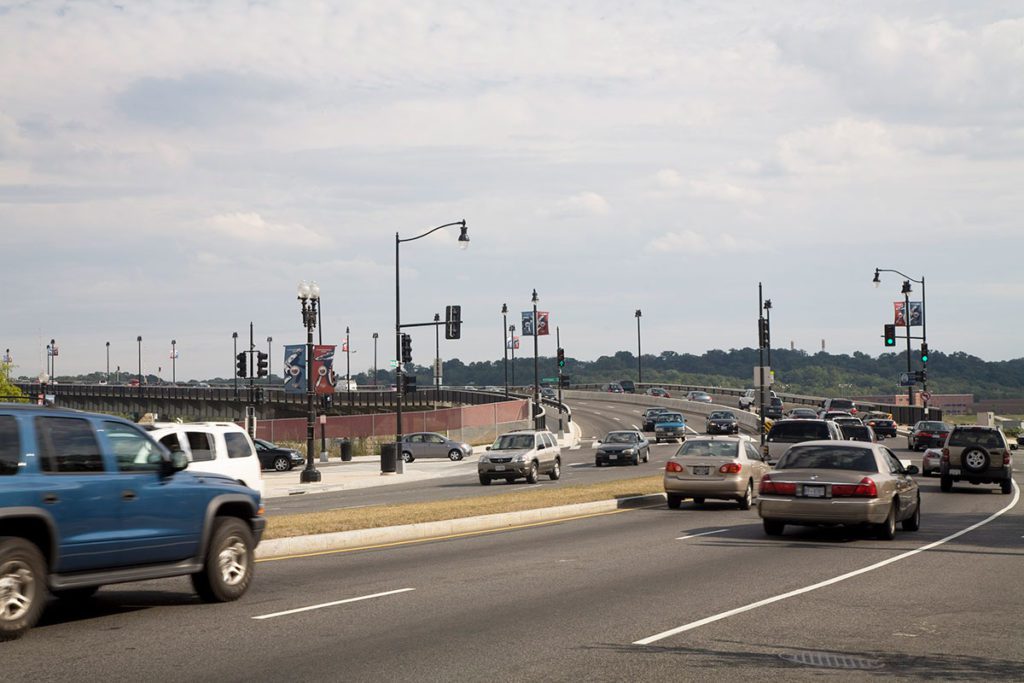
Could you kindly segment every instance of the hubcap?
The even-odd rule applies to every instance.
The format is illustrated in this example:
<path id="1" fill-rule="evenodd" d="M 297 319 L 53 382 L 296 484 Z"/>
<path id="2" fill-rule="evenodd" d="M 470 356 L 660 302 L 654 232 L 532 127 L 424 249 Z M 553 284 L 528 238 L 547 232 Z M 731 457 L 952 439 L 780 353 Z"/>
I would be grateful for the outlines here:
<path id="1" fill-rule="evenodd" d="M 29 610 L 36 592 L 36 584 L 30 567 L 22 561 L 16 559 L 7 562 L 0 569 L 0 619 L 7 621 L 14 621 L 23 617 Z"/>
<path id="2" fill-rule="evenodd" d="M 275 463 L 275 469 L 278 471 L 283 471 L 287 470 L 288 466 L 288 462 L 283 459 L 278 459 Z"/>
<path id="3" fill-rule="evenodd" d="M 240 537 L 231 535 L 225 542 L 224 546 L 219 554 L 218 559 L 222 580 L 226 586 L 234 586 L 241 582 L 246 576 L 248 565 L 248 557 L 245 545 Z"/>
<path id="4" fill-rule="evenodd" d="M 983 454 L 975 451 L 968 454 L 967 453 L 966 460 L 968 467 L 975 469 L 983 468 L 984 458 Z"/>

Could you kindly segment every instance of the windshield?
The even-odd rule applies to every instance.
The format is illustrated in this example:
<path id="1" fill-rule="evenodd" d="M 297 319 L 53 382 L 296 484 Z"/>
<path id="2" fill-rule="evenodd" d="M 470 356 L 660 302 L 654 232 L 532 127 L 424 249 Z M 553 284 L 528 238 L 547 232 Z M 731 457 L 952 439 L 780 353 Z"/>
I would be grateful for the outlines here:
<path id="1" fill-rule="evenodd" d="M 776 466 L 775 470 L 788 469 L 825 469 L 848 470 L 862 472 L 878 472 L 873 451 L 863 448 L 840 448 L 832 446 L 794 446 L 788 450 Z"/>
<path id="2" fill-rule="evenodd" d="M 829 405 L 830 410 L 847 410 L 853 408 L 854 404 L 853 400 L 841 399 L 832 399 Z"/>
<path id="3" fill-rule="evenodd" d="M 949 431 L 949 427 L 944 423 L 940 422 L 921 422 L 918 426 L 919 431 L 921 430 Z"/>
<path id="4" fill-rule="evenodd" d="M 730 420 L 736 419 L 734 414 L 730 412 L 726 411 L 717 411 L 710 414 L 709 419 Z"/>
<path id="5" fill-rule="evenodd" d="M 514 434 L 510 435 L 504 435 L 498 438 L 492 446 L 492 450 L 527 450 L 533 448 L 534 444 L 534 435 L 530 434 Z"/>
<path id="6" fill-rule="evenodd" d="M 634 432 L 611 432 L 606 436 L 605 443 L 636 443 L 638 440 L 638 435 Z"/>
<path id="7" fill-rule="evenodd" d="M 657 423 L 668 422 L 684 422 L 682 415 L 678 413 L 665 413 L 656 416 L 655 419 Z"/>
<path id="8" fill-rule="evenodd" d="M 676 455 L 679 456 L 703 456 L 726 457 L 737 457 L 738 442 L 734 441 L 717 441 L 687 440 L 680 448 Z"/>
<path id="9" fill-rule="evenodd" d="M 773 425 L 767 439 L 773 442 L 796 442 L 823 439 L 829 439 L 829 432 L 825 422 L 805 420 L 789 422 L 779 422 Z"/>

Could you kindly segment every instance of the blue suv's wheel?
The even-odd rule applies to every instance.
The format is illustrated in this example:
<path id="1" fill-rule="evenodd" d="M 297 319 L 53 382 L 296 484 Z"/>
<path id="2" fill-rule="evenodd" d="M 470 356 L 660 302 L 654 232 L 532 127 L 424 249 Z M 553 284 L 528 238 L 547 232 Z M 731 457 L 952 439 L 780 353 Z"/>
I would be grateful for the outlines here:
<path id="1" fill-rule="evenodd" d="M 24 539 L 12 537 L 0 537 L 0 641 L 18 638 L 35 625 L 41 615 L 45 601 L 45 586 L 46 562 L 37 547 Z"/>
<path id="2" fill-rule="evenodd" d="M 254 567 L 254 543 L 252 533 L 247 524 L 236 517 L 216 517 L 214 527 L 203 570 L 191 576 L 193 586 L 200 597 L 206 602 L 225 602 L 238 599 L 245 593 L 252 579 Z"/>

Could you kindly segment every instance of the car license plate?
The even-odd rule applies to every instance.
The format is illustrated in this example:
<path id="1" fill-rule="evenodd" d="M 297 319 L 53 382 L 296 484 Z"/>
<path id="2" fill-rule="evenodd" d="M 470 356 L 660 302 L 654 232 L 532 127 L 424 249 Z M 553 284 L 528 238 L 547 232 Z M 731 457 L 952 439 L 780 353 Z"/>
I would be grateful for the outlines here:
<path id="1" fill-rule="evenodd" d="M 708 475 L 710 470 L 710 466 L 695 466 L 692 468 L 694 475 Z"/>
<path id="2" fill-rule="evenodd" d="M 618 459 L 618 455 L 615 454 L 611 454 L 608 456 L 609 460 L 616 460 Z"/>
<path id="3" fill-rule="evenodd" d="M 804 497 L 819 498 L 823 498 L 825 495 L 825 487 L 822 485 L 805 485 L 803 488 Z"/>
<path id="4" fill-rule="evenodd" d="M 495 467 L 495 471 L 505 471 L 505 465 L 496 465 Z"/>
<path id="5" fill-rule="evenodd" d="M 947 473 L 951 476 L 958 476 L 962 473 L 960 469 L 949 469 Z"/>

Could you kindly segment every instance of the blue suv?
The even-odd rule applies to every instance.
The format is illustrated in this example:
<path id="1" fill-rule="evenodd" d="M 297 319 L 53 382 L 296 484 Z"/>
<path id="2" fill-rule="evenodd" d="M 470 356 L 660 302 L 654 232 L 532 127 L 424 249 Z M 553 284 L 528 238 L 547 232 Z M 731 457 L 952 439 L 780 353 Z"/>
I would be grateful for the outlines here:
<path id="1" fill-rule="evenodd" d="M 259 493 L 221 475 L 185 472 L 188 462 L 183 452 L 171 453 L 134 424 L 117 417 L 43 407 L 0 403 L 0 641 L 19 637 L 34 625 L 42 613 L 47 591 L 62 599 L 88 599 L 101 585 L 189 574 L 198 596 L 211 603 L 241 598 L 253 580 L 254 552 L 265 526 Z"/>

